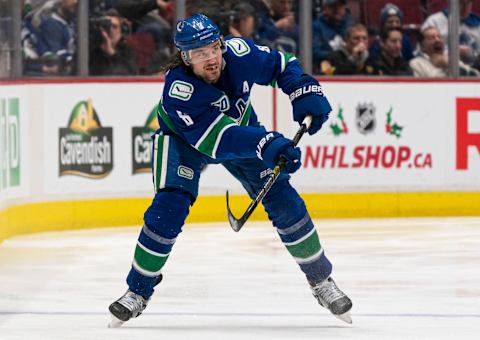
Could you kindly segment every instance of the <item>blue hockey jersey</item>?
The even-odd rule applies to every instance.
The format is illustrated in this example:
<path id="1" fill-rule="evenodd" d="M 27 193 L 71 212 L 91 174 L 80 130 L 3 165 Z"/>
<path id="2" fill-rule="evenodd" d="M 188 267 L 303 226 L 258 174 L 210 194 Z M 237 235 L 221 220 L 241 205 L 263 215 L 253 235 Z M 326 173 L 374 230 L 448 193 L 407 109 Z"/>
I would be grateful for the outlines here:
<path id="1" fill-rule="evenodd" d="M 250 102 L 250 95 L 253 84 L 268 85 L 278 85 L 286 94 L 290 94 L 307 83 L 317 82 L 313 78 L 304 74 L 299 62 L 294 56 L 270 49 L 264 46 L 258 46 L 249 40 L 236 37 L 227 37 L 225 41 L 227 49 L 223 56 L 223 68 L 219 81 L 215 84 L 208 84 L 197 77 L 183 67 L 177 67 L 167 72 L 163 94 L 158 107 L 158 116 L 161 129 L 166 133 L 175 133 L 200 152 L 219 161 L 230 159 L 256 157 L 256 149 L 259 142 L 266 134 L 265 128 L 259 126 L 256 114 Z"/>

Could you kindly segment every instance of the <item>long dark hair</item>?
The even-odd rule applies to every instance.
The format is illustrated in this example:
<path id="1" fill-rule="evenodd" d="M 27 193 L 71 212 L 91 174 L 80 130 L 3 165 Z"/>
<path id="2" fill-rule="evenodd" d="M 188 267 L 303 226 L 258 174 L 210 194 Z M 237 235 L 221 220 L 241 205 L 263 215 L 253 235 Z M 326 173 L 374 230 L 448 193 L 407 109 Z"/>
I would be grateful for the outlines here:
<path id="1" fill-rule="evenodd" d="M 178 52 L 170 57 L 166 62 L 166 63 L 160 66 L 160 71 L 161 73 L 165 73 L 169 70 L 178 67 L 183 67 L 186 69 L 190 70 L 191 69 L 187 66 L 185 64 L 181 57 L 180 51 L 178 51 Z"/>

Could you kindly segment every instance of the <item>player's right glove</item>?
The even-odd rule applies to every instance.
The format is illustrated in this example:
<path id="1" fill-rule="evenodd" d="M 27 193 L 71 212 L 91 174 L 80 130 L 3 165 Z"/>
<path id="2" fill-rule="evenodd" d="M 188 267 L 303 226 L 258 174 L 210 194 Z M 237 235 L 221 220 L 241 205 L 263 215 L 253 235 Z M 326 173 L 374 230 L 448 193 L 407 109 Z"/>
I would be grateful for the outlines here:
<path id="1" fill-rule="evenodd" d="M 257 146 L 257 156 L 264 161 L 264 163 L 272 170 L 277 164 L 282 156 L 286 161 L 285 167 L 283 169 L 284 172 L 292 173 L 298 170 L 301 165 L 301 151 L 299 147 L 295 147 L 293 141 L 285 137 L 281 134 L 277 132 L 269 132 L 266 136 L 261 139 Z"/>

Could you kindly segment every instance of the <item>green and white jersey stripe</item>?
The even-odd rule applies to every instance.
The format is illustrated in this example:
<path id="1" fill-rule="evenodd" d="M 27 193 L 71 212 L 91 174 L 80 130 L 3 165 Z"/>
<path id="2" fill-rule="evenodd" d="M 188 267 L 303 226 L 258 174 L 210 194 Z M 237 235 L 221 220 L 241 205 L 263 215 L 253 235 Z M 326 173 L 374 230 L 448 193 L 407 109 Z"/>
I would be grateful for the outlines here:
<path id="1" fill-rule="evenodd" d="M 250 101 L 250 97 L 247 102 L 247 105 L 242 115 L 239 120 L 239 125 L 242 126 L 247 126 L 249 122 L 251 114 L 252 107 Z"/>
<path id="2" fill-rule="evenodd" d="M 221 113 L 210 125 L 203 134 L 194 146 L 199 151 L 215 159 L 217 149 L 222 137 L 223 133 L 229 128 L 238 124 L 230 117 Z"/>
<path id="3" fill-rule="evenodd" d="M 292 61 L 297 59 L 294 54 L 279 52 L 281 57 L 281 73 L 283 73 L 285 69 L 288 62 Z"/>
<path id="4" fill-rule="evenodd" d="M 156 133 L 154 142 L 155 156 L 153 167 L 154 180 L 155 186 L 155 192 L 161 189 L 165 188 L 166 179 L 167 173 L 168 157 L 170 137 L 165 135 L 157 134 Z"/>

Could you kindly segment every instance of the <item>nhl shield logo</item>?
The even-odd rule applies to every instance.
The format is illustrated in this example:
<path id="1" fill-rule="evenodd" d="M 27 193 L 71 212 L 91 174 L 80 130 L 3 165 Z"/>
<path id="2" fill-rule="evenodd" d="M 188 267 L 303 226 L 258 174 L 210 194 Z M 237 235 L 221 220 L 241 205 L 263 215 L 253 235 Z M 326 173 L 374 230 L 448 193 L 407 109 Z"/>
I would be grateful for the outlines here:
<path id="1" fill-rule="evenodd" d="M 358 131 L 362 134 L 368 134 L 373 132 L 376 126 L 376 122 L 375 113 L 376 109 L 372 103 L 365 103 L 363 104 L 359 104 L 356 109 L 356 124 Z"/>

